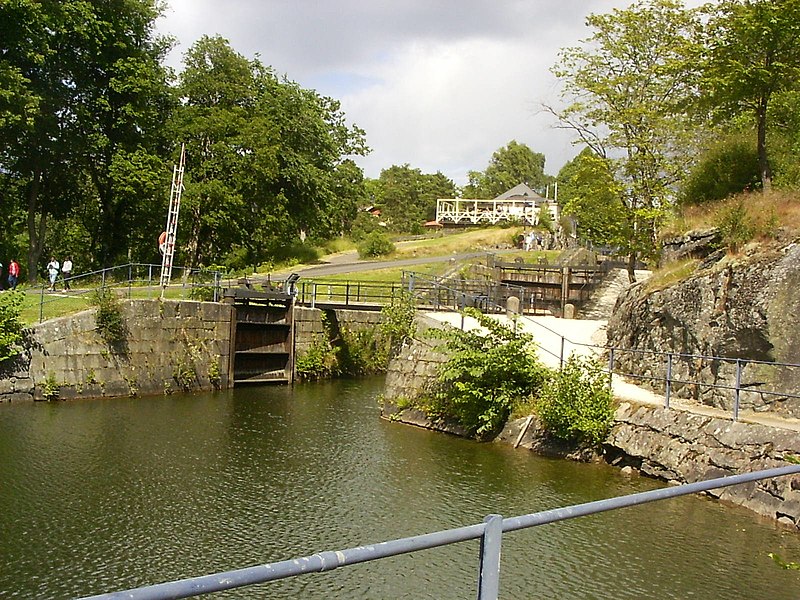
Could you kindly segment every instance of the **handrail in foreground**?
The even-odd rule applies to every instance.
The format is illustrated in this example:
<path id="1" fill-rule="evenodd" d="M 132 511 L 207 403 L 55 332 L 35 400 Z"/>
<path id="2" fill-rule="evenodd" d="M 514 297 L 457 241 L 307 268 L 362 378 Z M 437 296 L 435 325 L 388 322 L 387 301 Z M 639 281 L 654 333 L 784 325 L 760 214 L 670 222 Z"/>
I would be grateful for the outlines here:
<path id="1" fill-rule="evenodd" d="M 330 571 L 337 568 L 481 538 L 480 559 L 478 582 L 478 600 L 496 600 L 499 594 L 500 556 L 502 533 L 524 529 L 574 518 L 744 483 L 800 473 L 800 465 L 792 465 L 654 490 L 508 518 L 497 515 L 488 515 L 483 523 L 335 551 L 327 551 L 299 558 L 121 591 L 87 597 L 81 600 L 157 600 L 191 597 L 310 573 Z"/>

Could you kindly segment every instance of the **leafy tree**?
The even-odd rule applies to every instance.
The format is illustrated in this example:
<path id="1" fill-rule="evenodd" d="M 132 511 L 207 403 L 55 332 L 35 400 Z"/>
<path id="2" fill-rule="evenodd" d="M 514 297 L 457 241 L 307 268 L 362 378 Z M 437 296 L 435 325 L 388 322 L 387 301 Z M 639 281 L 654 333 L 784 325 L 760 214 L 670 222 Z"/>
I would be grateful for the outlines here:
<path id="1" fill-rule="evenodd" d="M 586 20 L 594 33 L 580 46 L 564 49 L 553 71 L 564 83 L 564 96 L 569 103 L 564 110 L 547 109 L 559 118 L 562 127 L 570 129 L 599 156 L 609 160 L 619 187 L 619 200 L 626 206 L 631 236 L 625 246 L 629 253 L 629 274 L 632 279 L 636 255 L 652 256 L 656 247 L 655 231 L 661 215 L 671 204 L 675 185 L 686 171 L 687 149 L 692 147 L 691 127 L 686 109 L 695 94 L 698 21 L 693 12 L 684 10 L 680 3 L 670 0 L 639 1 L 627 9 L 604 15 L 592 15 Z"/>
<path id="2" fill-rule="evenodd" d="M 707 48 L 703 71 L 703 87 L 713 112 L 717 117 L 728 118 L 744 113 L 751 114 L 755 122 L 760 175 L 763 188 L 768 191 L 772 183 L 772 170 L 768 154 L 767 139 L 769 106 L 774 95 L 782 91 L 796 88 L 800 73 L 800 0 L 723 0 L 706 8 L 711 17 L 706 29 L 705 42 Z"/>
<path id="3" fill-rule="evenodd" d="M 393 230 L 400 232 L 420 233 L 424 222 L 433 218 L 435 214 L 436 200 L 440 198 L 452 198 L 455 194 L 455 184 L 441 173 L 423 174 L 420 169 L 413 168 L 406 164 L 401 166 L 395 166 L 382 170 L 377 182 L 370 184 L 376 205 L 381 208 L 382 216 Z"/>
<path id="4" fill-rule="evenodd" d="M 490 199 L 498 196 L 521 183 L 525 183 L 533 189 L 542 189 L 549 180 L 544 172 L 545 160 L 544 154 L 534 152 L 526 145 L 512 139 L 506 146 L 495 151 L 485 171 L 469 171 L 469 182 L 464 191 L 464 196 L 469 198 Z"/>
<path id="5" fill-rule="evenodd" d="M 203 37 L 188 52 L 178 88 L 184 107 L 178 112 L 175 129 L 186 139 L 189 154 L 187 171 L 186 202 L 189 225 L 185 231 L 187 262 L 191 265 L 222 261 L 237 267 L 260 262 L 292 243 L 301 230 L 315 237 L 340 233 L 355 216 L 355 207 L 365 199 L 361 170 L 343 156 L 367 153 L 362 130 L 346 125 L 338 103 L 276 76 L 257 60 L 251 61 L 236 53 L 222 37 Z"/>
<path id="6" fill-rule="evenodd" d="M 630 209 L 622 200 L 622 186 L 615 178 L 611 161 L 595 154 L 591 149 L 587 148 L 572 161 L 564 166 L 559 174 L 559 181 L 563 181 L 564 194 L 561 198 L 566 198 L 562 203 L 562 213 L 575 217 L 578 237 L 597 244 L 604 245 L 630 247 L 629 241 L 632 236 Z"/>
<path id="7" fill-rule="evenodd" d="M 19 181 L 18 189 L 24 193 L 29 243 L 28 268 L 30 279 L 35 279 L 38 261 L 44 247 L 49 219 L 69 217 L 71 209 L 80 204 L 100 210 L 92 236 L 93 248 L 103 263 L 127 251 L 128 234 L 139 222 L 135 208 L 138 201 L 152 192 L 157 175 L 143 173 L 142 168 L 161 169 L 152 144 L 168 106 L 166 71 L 159 65 L 168 44 L 154 37 L 153 26 L 161 8 L 157 0 L 128 0 L 93 2 L 82 0 L 45 1 L 19 0 L 0 3 L 3 48 L 0 54 L 0 87 L 10 93 L 0 95 L 0 167 Z"/>

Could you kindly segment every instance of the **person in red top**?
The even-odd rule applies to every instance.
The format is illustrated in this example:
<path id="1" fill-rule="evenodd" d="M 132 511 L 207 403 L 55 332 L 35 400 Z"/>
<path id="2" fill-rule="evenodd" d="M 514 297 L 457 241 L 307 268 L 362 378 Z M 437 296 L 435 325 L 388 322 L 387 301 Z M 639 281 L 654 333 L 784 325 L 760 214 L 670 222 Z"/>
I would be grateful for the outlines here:
<path id="1" fill-rule="evenodd" d="M 16 260 L 12 259 L 9 265 L 8 270 L 8 279 L 9 289 L 15 290 L 17 286 L 18 279 L 20 271 L 20 267 Z"/>

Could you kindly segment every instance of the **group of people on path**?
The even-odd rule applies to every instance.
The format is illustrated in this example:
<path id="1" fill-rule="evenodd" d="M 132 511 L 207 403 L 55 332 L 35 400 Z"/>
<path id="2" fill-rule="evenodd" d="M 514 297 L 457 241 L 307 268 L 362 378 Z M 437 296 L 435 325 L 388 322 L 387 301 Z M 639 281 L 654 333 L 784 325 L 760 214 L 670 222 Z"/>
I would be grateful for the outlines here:
<path id="1" fill-rule="evenodd" d="M 61 265 L 55 257 L 52 257 L 46 267 L 50 284 L 49 291 L 56 291 L 55 288 L 59 274 L 61 274 L 64 286 L 64 291 L 70 291 L 70 279 L 72 275 L 73 267 L 72 257 L 68 255 Z M 7 289 L 16 291 L 19 280 L 21 270 L 18 261 L 13 257 L 8 265 L 7 274 Z M 4 288 L 2 279 L 0 279 L 0 292 Z M 0 263 L 0 275 L 2 275 L 3 265 L 4 264 Z"/>
<path id="2" fill-rule="evenodd" d="M 71 276 L 73 268 L 73 264 L 71 256 L 67 256 L 62 265 L 56 258 L 51 256 L 50 262 L 46 266 L 48 273 L 50 284 L 50 291 L 55 291 L 55 286 L 60 272 L 63 275 L 64 291 L 70 291 L 69 279 Z"/>

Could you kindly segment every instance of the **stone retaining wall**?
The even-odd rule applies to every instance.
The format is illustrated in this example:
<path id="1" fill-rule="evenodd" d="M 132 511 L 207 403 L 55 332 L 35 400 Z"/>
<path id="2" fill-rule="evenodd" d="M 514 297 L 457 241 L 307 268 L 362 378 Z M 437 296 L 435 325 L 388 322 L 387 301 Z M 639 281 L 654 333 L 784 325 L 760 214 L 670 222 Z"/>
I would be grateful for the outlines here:
<path id="1" fill-rule="evenodd" d="M 353 331 L 369 328 L 377 328 L 382 322 L 382 313 L 377 311 L 364 311 L 348 309 L 341 309 L 323 310 L 315 308 L 295 307 L 294 312 L 295 346 L 295 358 L 302 357 L 318 338 L 326 334 L 323 317 L 327 319 L 330 326 L 336 331 L 341 327 L 345 327 Z"/>
<path id="2" fill-rule="evenodd" d="M 33 326 L 29 333 L 30 350 L 6 368 L 0 381 L 0 401 L 39 400 L 51 398 L 100 397 L 153 394 L 228 387 L 231 330 L 234 311 L 231 305 L 201 302 L 158 300 L 121 300 L 120 304 L 128 332 L 126 343 L 120 348 L 111 348 L 98 334 L 93 309 Z"/>
<path id="3" fill-rule="evenodd" d="M 797 456 L 800 448 L 800 433 L 757 424 L 742 423 L 675 410 L 622 403 L 616 413 L 616 419 L 606 444 L 609 449 L 625 454 L 619 464 L 631 464 L 645 474 L 681 483 L 689 483 L 740 473 L 787 466 L 786 456 Z M 800 476 L 796 475 L 715 490 L 708 493 L 722 500 L 746 507 L 762 515 L 773 518 L 800 530 Z"/>

